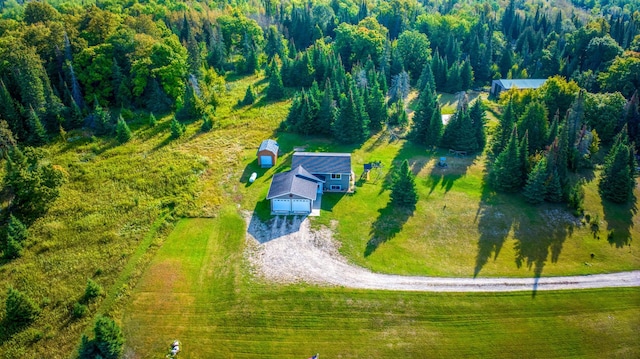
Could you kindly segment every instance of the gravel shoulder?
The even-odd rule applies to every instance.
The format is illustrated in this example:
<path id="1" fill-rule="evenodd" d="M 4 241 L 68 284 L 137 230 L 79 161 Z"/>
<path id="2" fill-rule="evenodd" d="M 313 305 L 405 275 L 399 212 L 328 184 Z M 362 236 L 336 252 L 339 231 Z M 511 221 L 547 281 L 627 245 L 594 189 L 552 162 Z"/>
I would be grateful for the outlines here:
<path id="1" fill-rule="evenodd" d="M 247 224 L 247 247 L 246 256 L 255 275 L 268 281 L 280 283 L 291 283 L 302 282 L 320 285 L 365 289 L 412 291 L 455 292 L 491 292 L 555 290 L 640 286 L 640 271 L 578 276 L 527 278 L 454 278 L 392 275 L 371 272 L 367 269 L 349 263 L 338 251 L 339 245 L 332 237 L 333 232 L 331 228 L 312 230 L 306 217 L 275 217 L 267 223 L 263 223 L 250 213 L 245 213 Z"/>

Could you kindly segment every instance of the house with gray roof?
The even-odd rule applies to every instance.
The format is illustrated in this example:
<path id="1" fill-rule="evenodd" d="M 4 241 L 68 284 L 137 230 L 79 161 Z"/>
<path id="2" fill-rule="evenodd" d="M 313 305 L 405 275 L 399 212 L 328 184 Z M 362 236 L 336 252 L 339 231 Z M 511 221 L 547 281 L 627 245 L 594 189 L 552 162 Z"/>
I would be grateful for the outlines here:
<path id="1" fill-rule="evenodd" d="M 294 214 L 310 214 L 314 206 L 314 202 L 320 198 L 322 194 L 322 185 L 323 181 L 310 173 L 301 166 L 298 166 L 291 171 L 274 174 L 266 199 L 271 201 L 271 214 L 278 214 L 287 215 Z"/>
<path id="2" fill-rule="evenodd" d="M 278 155 L 279 147 L 276 141 L 270 139 L 262 141 L 262 142 L 258 149 L 257 154 L 258 163 L 261 168 L 268 168 L 273 167 L 276 163 Z"/>
<path id="3" fill-rule="evenodd" d="M 270 202 L 272 215 L 297 215 L 318 214 L 323 192 L 352 192 L 354 174 L 351 169 L 351 155 L 344 153 L 329 153 L 295 152 L 292 157 L 292 171 L 278 173 L 273 176 L 267 197 Z"/>
<path id="4" fill-rule="evenodd" d="M 493 79 L 490 94 L 493 96 L 498 97 L 501 92 L 514 88 L 521 89 L 536 89 L 540 87 L 545 83 L 547 79 L 499 79 L 494 81 Z"/>
<path id="5" fill-rule="evenodd" d="M 323 192 L 351 192 L 353 188 L 353 179 L 354 177 L 351 165 L 351 154 L 347 153 L 309 152 L 295 152 L 292 157 L 292 169 L 301 166 L 318 178 L 323 179 Z"/>

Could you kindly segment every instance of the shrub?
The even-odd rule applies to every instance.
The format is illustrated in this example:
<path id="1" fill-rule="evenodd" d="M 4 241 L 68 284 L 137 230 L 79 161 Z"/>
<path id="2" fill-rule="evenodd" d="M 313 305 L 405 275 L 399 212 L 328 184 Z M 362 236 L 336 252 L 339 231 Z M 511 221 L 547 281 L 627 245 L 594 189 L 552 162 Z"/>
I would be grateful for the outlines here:
<path id="1" fill-rule="evenodd" d="M 85 292 L 83 298 L 85 302 L 86 302 L 99 296 L 102 294 L 102 289 L 99 284 L 96 283 L 96 282 L 89 278 L 86 285 Z"/>
<path id="2" fill-rule="evenodd" d="M 21 327 L 29 325 L 36 319 L 40 312 L 40 309 L 34 301 L 24 293 L 10 287 L 8 291 L 6 302 L 6 311 L 5 320 L 12 326 L 17 327 Z"/>
<path id="3" fill-rule="evenodd" d="M 124 338 L 120 328 L 112 319 L 100 316 L 97 320 L 94 329 L 95 338 L 91 341 L 83 334 L 81 345 L 79 351 L 79 359 L 93 359 L 97 358 L 112 359 L 116 359 L 120 357 L 122 353 L 124 341 Z"/>
<path id="4" fill-rule="evenodd" d="M 78 302 L 76 302 L 73 307 L 72 310 L 72 316 L 77 319 L 84 317 L 86 315 L 88 311 L 88 307 L 85 305 Z"/>

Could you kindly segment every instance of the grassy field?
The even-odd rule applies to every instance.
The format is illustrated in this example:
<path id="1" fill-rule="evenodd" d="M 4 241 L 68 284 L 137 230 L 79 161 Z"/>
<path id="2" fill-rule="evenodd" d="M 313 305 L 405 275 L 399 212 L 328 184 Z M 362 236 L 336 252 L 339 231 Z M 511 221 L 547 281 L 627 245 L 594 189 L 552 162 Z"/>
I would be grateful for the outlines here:
<path id="1" fill-rule="evenodd" d="M 179 222 L 144 274 L 125 313 L 124 325 L 128 358 L 159 358 L 168 352 L 170 343 L 176 338 L 182 342 L 180 358 L 305 358 L 319 351 L 322 358 L 379 358 L 480 357 L 504 358 L 519 357 L 579 357 L 588 358 L 621 357 L 631 358 L 640 356 L 637 334 L 640 329 L 640 289 L 589 290 L 572 292 L 540 292 L 534 297 L 529 293 L 479 294 L 449 294 L 351 290 L 300 285 L 280 286 L 256 282 L 249 276 L 241 253 L 244 246 L 244 222 L 233 207 L 224 210 L 214 219 L 184 219 Z"/>
<path id="2" fill-rule="evenodd" d="M 593 179 L 587 187 L 586 212 L 599 219 L 600 229 L 595 238 L 587 227 L 575 225 L 548 226 L 548 212 L 565 219 L 568 212 L 557 206 L 528 207 L 521 198 L 496 195 L 483 189 L 484 158 L 448 158 L 450 169 L 443 173 L 432 166 L 441 153 L 430 153 L 401 140 L 392 140 L 384 133 L 359 146 L 336 146 L 325 139 L 278 132 L 278 124 L 286 116 L 289 100 L 269 104 L 262 99 L 252 106 L 236 107 L 250 83 L 263 92 L 266 84 L 261 77 L 232 78 L 216 112 L 216 128 L 210 133 L 199 133 L 200 122 L 190 124 L 184 138 L 169 141 L 169 116 L 160 116 L 157 127 L 147 127 L 145 114 L 134 114 L 130 123 L 135 139 L 121 146 L 111 139 L 93 138 L 80 133 L 69 133 L 71 141 L 55 141 L 46 147 L 52 162 L 66 170 L 68 179 L 50 212 L 31 226 L 24 257 L 0 264 L 0 302 L 4 302 L 8 285 L 26 292 L 44 309 L 32 327 L 16 333 L 0 332 L 0 358 L 66 358 L 75 351 L 82 333 L 90 333 L 96 313 L 105 313 L 124 323 L 131 349 L 153 356 L 168 345 L 166 337 L 190 338 L 187 346 L 200 345 L 192 357 L 209 357 L 210 350 L 217 350 L 215 357 L 228 357 L 227 353 L 270 353 L 296 356 L 345 350 L 343 357 L 392 356 L 407 347 L 409 357 L 428 349 L 437 355 L 473 353 L 473 348 L 486 345 L 487 337 L 472 328 L 492 334 L 491 325 L 521 331 L 513 346 L 525 341 L 526 331 L 473 313 L 477 301 L 484 303 L 481 310 L 501 318 L 493 295 L 446 295 L 352 291 L 301 286 L 277 287 L 251 282 L 239 256 L 243 245 L 234 241 L 244 230 L 236 212 L 254 210 L 266 218 L 269 204 L 264 200 L 273 173 L 288 170 L 292 148 L 303 146 L 309 151 L 352 151 L 355 174 L 359 177 L 363 163 L 380 159 L 385 166 L 379 177 L 360 184 L 354 196 L 325 195 L 322 216 L 313 221 L 315 227 L 339 220 L 336 236 L 342 243 L 341 252 L 353 263 L 384 272 L 458 276 L 487 275 L 521 276 L 593 273 L 640 268 L 637 246 L 639 218 L 634 208 L 602 204 Z M 577 325 L 588 319 L 586 313 L 611 313 L 632 303 L 637 318 L 638 291 L 605 291 L 547 294 L 532 302 L 529 295 L 500 295 L 515 318 L 530 318 L 537 311 L 559 311 L 585 301 L 585 312 L 578 312 L 567 332 L 568 347 L 562 346 L 556 338 L 549 338 L 557 347 L 580 356 L 575 346 L 582 345 Z M 421 198 L 415 213 L 397 214 L 389 206 L 385 181 L 392 166 L 406 157 L 413 165 Z M 277 138 L 283 152 L 276 168 L 258 169 L 254 152 L 262 139 Z M 81 297 L 88 277 L 103 287 L 105 294 L 90 303 L 88 316 L 73 320 L 70 309 Z M 199 222 L 207 247 L 181 247 L 174 238 L 192 237 L 189 221 L 179 223 L 177 231 L 171 232 L 178 217 L 213 217 Z M 621 321 L 602 337 L 613 342 L 601 352 L 614 354 L 614 346 L 630 348 L 625 332 L 633 324 L 624 310 Z M 448 350 L 444 346 L 454 331 L 467 325 L 468 343 L 456 342 Z M 455 324 L 444 317 L 465 308 Z M 260 175 L 254 184 L 246 183 L 252 171 Z M 166 268 L 156 264 L 164 258 L 173 258 Z M 373 307 L 378 316 L 370 320 L 365 314 Z M 528 320 L 520 319 L 514 322 L 527 329 Z M 323 343 L 309 349 L 304 342 Z M 610 304 L 598 299 L 616 297 Z M 195 272 L 203 282 L 193 283 Z M 153 302 L 145 307 L 144 295 Z M 207 329 L 218 336 L 206 336 Z M 337 341 L 345 344 L 331 349 Z M 165 244 L 168 233 L 174 237 Z"/>

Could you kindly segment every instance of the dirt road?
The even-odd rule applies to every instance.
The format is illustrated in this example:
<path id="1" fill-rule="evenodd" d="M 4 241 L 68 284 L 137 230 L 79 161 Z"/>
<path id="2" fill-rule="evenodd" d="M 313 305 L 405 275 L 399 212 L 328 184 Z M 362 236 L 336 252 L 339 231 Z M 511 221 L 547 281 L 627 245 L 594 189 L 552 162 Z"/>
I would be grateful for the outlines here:
<path id="1" fill-rule="evenodd" d="M 454 292 L 490 292 L 556 290 L 640 286 L 640 271 L 580 276 L 525 278 L 450 278 L 392 275 L 376 273 L 349 263 L 338 251 L 338 245 L 332 238 L 332 230 L 327 228 L 316 231 L 310 229 L 309 220 L 301 217 L 277 217 L 265 224 L 250 215 L 246 216 L 248 227 L 247 235 L 248 247 L 247 256 L 256 275 L 270 281 L 282 283 L 307 282 L 320 285 L 341 286 L 351 288 L 387 290 Z"/>

